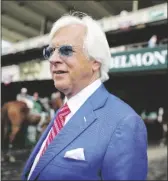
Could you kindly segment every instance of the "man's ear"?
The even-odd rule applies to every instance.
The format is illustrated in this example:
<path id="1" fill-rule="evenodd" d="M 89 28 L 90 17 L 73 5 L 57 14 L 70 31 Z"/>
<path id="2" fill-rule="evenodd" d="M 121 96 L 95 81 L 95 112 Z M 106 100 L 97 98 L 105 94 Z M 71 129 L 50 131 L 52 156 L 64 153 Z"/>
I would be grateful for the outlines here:
<path id="1" fill-rule="evenodd" d="M 94 59 L 92 66 L 93 71 L 95 71 L 100 70 L 101 64 L 101 63 L 95 60 Z"/>

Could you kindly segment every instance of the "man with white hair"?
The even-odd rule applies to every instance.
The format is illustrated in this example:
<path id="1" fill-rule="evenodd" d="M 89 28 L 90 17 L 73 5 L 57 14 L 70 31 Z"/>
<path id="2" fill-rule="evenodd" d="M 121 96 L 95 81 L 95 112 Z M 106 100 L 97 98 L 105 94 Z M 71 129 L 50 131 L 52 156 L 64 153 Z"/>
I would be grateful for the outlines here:
<path id="1" fill-rule="evenodd" d="M 22 176 L 22 180 L 145 180 L 147 175 L 147 134 L 145 126 L 141 119 L 131 107 L 121 100 L 107 91 L 103 84 L 109 78 L 108 74 L 111 57 L 107 40 L 104 33 L 96 22 L 91 17 L 84 15 L 79 17 L 73 14 L 71 15 L 65 15 L 55 22 L 50 33 L 50 45 L 44 50 L 44 54 L 50 62 L 50 69 L 55 87 L 66 96 L 66 101 L 62 108 L 58 110 L 54 118 L 50 123 L 30 156 L 25 166 Z"/>

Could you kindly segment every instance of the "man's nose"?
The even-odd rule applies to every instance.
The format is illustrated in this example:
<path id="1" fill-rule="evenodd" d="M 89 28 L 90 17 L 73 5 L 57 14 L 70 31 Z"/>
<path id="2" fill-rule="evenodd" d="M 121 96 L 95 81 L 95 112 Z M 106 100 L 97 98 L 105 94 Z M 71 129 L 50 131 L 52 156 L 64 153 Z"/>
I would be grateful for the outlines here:
<path id="1" fill-rule="evenodd" d="M 62 63 L 62 59 L 61 59 L 59 54 L 58 51 L 55 51 L 51 57 L 50 57 L 49 61 L 54 64 L 61 63 Z"/>

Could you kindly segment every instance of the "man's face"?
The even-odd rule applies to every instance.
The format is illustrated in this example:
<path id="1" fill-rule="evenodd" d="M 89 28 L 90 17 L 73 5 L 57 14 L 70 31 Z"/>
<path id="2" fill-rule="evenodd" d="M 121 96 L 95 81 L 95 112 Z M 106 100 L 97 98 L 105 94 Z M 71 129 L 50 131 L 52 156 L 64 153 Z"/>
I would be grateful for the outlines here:
<path id="1" fill-rule="evenodd" d="M 35 100 L 38 100 L 39 96 L 37 92 L 35 92 L 34 95 L 33 95 Z"/>
<path id="2" fill-rule="evenodd" d="M 84 26 L 80 25 L 70 25 L 59 29 L 56 33 L 52 41 L 51 46 L 55 48 L 57 48 L 56 49 L 50 58 L 50 69 L 55 86 L 58 90 L 64 93 L 67 97 L 71 97 L 77 93 L 82 89 L 91 83 L 95 77 L 95 72 L 99 71 L 98 63 L 95 61 L 89 61 L 88 57 L 84 51 L 84 47 L 83 47 L 86 30 Z M 63 47 L 63 53 L 67 53 L 68 55 L 69 56 L 65 56 L 60 53 L 60 47 Z M 70 49 L 65 48 L 67 45 L 71 47 Z"/>

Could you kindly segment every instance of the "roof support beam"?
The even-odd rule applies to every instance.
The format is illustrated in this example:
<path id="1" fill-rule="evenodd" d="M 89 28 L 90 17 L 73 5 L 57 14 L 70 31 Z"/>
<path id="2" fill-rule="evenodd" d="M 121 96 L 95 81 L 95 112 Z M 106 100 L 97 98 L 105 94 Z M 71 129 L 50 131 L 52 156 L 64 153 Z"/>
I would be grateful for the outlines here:
<path id="1" fill-rule="evenodd" d="M 50 7 L 51 8 L 55 8 L 55 12 L 56 11 L 60 14 L 58 15 L 62 15 L 66 13 L 67 13 L 67 11 L 65 7 L 64 8 L 62 4 L 61 6 L 61 3 L 57 1 L 48 1 L 46 2 L 45 0 L 45 3 L 48 3 Z"/>
<path id="2" fill-rule="evenodd" d="M 39 31 L 31 27 L 25 25 L 21 22 L 11 17 L 6 15 L 2 15 L 1 18 L 2 16 L 2 26 L 4 25 L 6 27 L 10 29 L 12 29 L 17 32 L 20 33 L 20 32 L 23 33 L 29 37 L 30 35 L 30 37 L 32 36 L 36 36 L 40 34 L 40 29 Z"/>
<path id="3" fill-rule="evenodd" d="M 88 6 L 92 8 L 93 7 L 95 11 L 99 12 L 100 16 L 109 16 L 111 14 L 107 9 L 102 6 L 101 5 L 101 4 L 95 1 L 87 1 L 88 5 Z"/>
<path id="4" fill-rule="evenodd" d="M 37 13 L 36 11 L 31 9 L 31 8 L 26 7 L 25 3 L 27 2 L 22 2 L 23 3 L 22 6 L 18 4 L 21 2 L 10 1 L 11 2 L 3 1 L 2 4 L 2 10 L 5 12 L 3 13 L 7 12 L 7 14 L 13 18 L 18 20 L 24 24 L 24 23 L 31 27 L 36 29 L 40 31 L 41 26 L 41 22 L 46 18 L 45 15 Z M 50 27 L 52 23 L 49 19 L 48 22 L 48 23 Z"/>
<path id="5" fill-rule="evenodd" d="M 9 41 L 15 42 L 20 41 L 27 39 L 27 37 L 23 35 L 21 35 L 21 34 L 10 30 L 2 26 L 1 28 L 3 29 L 1 29 L 2 33 L 2 39 Z"/>
<path id="6" fill-rule="evenodd" d="M 106 1 L 99 1 L 96 3 L 98 3 L 104 7 L 110 14 L 110 16 L 114 14 L 115 14 L 116 11 L 114 6 L 110 6 Z"/>
<path id="7" fill-rule="evenodd" d="M 100 3 L 93 1 L 64 1 L 65 4 L 71 8 L 72 6 L 72 10 L 87 12 L 86 13 L 93 16 L 94 18 L 99 19 L 103 16 L 108 16 L 110 15 L 110 11 L 109 13 L 103 6 L 102 7 Z"/>

